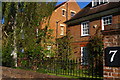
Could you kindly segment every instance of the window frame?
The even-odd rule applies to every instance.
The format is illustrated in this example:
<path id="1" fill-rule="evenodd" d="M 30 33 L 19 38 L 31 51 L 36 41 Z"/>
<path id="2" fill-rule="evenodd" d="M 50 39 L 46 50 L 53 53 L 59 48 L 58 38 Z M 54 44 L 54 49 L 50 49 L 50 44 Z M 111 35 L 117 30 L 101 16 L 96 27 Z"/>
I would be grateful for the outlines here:
<path id="1" fill-rule="evenodd" d="M 87 62 L 83 62 L 83 58 L 84 60 L 83 55 L 84 55 L 83 52 L 83 48 L 88 48 L 86 47 L 81 47 L 81 65 L 88 65 L 88 60 Z M 89 55 L 88 57 L 87 55 L 87 59 L 88 59 Z M 86 54 L 88 55 L 90 53 Z"/>
<path id="2" fill-rule="evenodd" d="M 64 34 L 64 26 L 60 26 L 60 34 L 62 37 Z M 62 31 L 61 29 L 62 27 L 63 29 Z"/>
<path id="3" fill-rule="evenodd" d="M 75 16 L 76 12 L 72 10 L 70 10 L 70 16 L 73 17 L 72 15 L 72 11 L 73 12 Z"/>
<path id="4" fill-rule="evenodd" d="M 86 22 L 81 22 L 81 36 L 89 36 L 90 34 L 90 28 L 89 21 L 84 21 Z M 84 30 L 83 32 L 83 25 L 84 23 L 88 23 L 88 29 L 89 27 L 88 32 L 88 34 L 83 34 Z"/>
<path id="5" fill-rule="evenodd" d="M 71 12 L 71 16 L 72 18 L 75 14 L 75 12 Z M 73 13 L 74 13 L 74 14 L 73 15 Z"/>
<path id="6" fill-rule="evenodd" d="M 36 28 L 36 36 L 38 37 L 39 30 L 40 29 Z"/>
<path id="7" fill-rule="evenodd" d="M 65 16 L 66 16 L 66 9 L 62 9 L 62 16 Z M 63 15 L 63 11 L 64 11 L 64 15 Z"/>
<path id="8" fill-rule="evenodd" d="M 102 30 L 104 30 L 104 26 L 109 25 L 113 24 L 112 23 L 112 15 L 110 15 L 102 17 Z M 110 17 L 111 17 L 111 23 L 107 24 L 104 24 L 104 19 L 109 17 Z"/>
<path id="9" fill-rule="evenodd" d="M 92 7 L 95 7 L 102 4 L 109 3 L 109 0 L 92 0 Z M 96 2 L 97 4 L 95 4 Z M 101 1 L 103 1 L 101 2 Z M 105 2 L 105 1 L 107 1 Z M 99 1 L 99 2 L 98 2 Z M 98 3 L 97 2 L 98 2 Z"/>

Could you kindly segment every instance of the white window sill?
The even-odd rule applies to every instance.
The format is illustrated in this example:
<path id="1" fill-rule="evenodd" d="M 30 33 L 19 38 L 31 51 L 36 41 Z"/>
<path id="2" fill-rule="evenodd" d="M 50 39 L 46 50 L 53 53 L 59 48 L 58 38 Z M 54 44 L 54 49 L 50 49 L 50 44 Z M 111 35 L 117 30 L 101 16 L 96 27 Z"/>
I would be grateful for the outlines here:
<path id="1" fill-rule="evenodd" d="M 81 35 L 81 37 L 87 36 L 91 36 L 88 34 L 84 35 Z"/>
<path id="2" fill-rule="evenodd" d="M 113 23 L 108 23 L 110 24 L 103 24 L 104 26 L 111 25 Z"/>
<path id="3" fill-rule="evenodd" d="M 61 15 L 64 17 L 65 17 L 65 15 Z"/>
<path id="4" fill-rule="evenodd" d="M 60 34 L 60 36 L 63 36 L 65 34 Z"/>

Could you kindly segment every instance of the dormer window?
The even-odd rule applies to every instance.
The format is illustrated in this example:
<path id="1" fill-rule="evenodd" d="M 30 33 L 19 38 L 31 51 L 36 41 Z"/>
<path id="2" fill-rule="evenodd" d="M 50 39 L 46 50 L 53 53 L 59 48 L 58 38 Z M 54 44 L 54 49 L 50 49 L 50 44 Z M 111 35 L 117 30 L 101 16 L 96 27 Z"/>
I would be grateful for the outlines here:
<path id="1" fill-rule="evenodd" d="M 92 0 L 92 7 L 95 7 L 102 4 L 107 3 L 108 3 L 108 0 Z"/>

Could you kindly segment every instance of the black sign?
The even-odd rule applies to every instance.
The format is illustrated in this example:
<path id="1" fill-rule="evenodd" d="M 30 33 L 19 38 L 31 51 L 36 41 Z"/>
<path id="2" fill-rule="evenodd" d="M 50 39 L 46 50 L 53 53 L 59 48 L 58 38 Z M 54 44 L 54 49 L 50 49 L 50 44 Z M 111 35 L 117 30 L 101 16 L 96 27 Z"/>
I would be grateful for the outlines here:
<path id="1" fill-rule="evenodd" d="M 105 50 L 105 66 L 116 67 L 120 67 L 120 47 L 107 47 Z"/>

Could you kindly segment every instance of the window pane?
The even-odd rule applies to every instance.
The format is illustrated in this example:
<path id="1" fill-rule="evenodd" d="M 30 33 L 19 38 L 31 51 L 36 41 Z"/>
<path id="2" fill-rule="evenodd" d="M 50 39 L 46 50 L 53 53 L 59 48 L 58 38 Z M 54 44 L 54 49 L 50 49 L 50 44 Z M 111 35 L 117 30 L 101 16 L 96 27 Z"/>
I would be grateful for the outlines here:
<path id="1" fill-rule="evenodd" d="M 87 22 L 83 23 L 82 22 L 83 31 L 83 35 L 88 35 L 89 31 L 89 23 Z"/>
<path id="2" fill-rule="evenodd" d="M 88 65 L 88 54 L 89 54 L 86 47 L 82 47 L 82 52 L 81 53 L 82 57 L 81 55 L 82 59 L 83 60 L 81 60 L 83 65 Z"/>
<path id="3" fill-rule="evenodd" d="M 61 31 L 60 35 L 64 35 L 64 27 L 62 25 L 61 30 Z"/>
<path id="4" fill-rule="evenodd" d="M 105 2 L 102 0 L 100 0 L 100 4 L 103 4 Z"/>
<path id="5" fill-rule="evenodd" d="M 65 15 L 65 10 L 62 10 L 62 15 Z"/>
<path id="6" fill-rule="evenodd" d="M 111 16 L 103 18 L 103 25 L 113 24 L 112 23 L 112 17 Z"/>
<path id="7" fill-rule="evenodd" d="M 72 17 L 76 14 L 74 12 L 71 12 L 71 17 Z"/>

